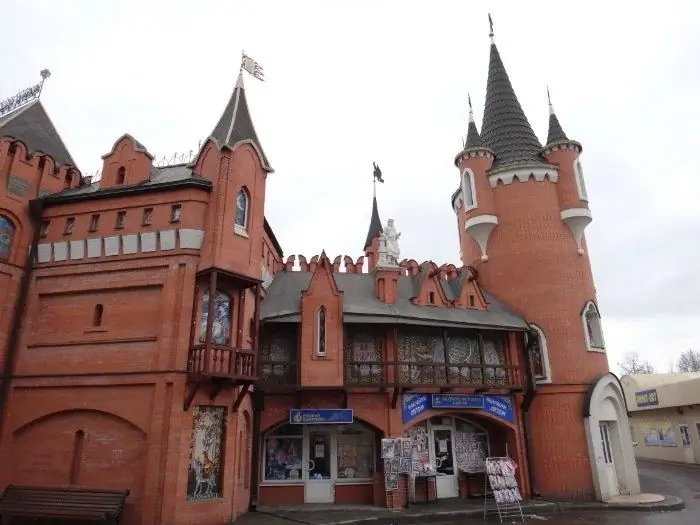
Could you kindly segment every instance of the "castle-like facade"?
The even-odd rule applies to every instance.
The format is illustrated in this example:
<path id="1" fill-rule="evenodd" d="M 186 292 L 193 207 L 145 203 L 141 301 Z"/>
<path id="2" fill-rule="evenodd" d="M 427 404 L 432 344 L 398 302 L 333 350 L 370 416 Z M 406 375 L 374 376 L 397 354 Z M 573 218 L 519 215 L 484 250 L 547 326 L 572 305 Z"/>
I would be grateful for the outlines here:
<path id="1" fill-rule="evenodd" d="M 382 222 L 375 196 L 363 256 L 285 256 L 265 216 L 265 190 L 275 175 L 251 119 L 242 75 L 208 139 L 191 162 L 158 167 L 147 147 L 126 133 L 105 153 L 99 183 L 82 176 L 37 95 L 41 85 L 0 107 L 0 485 L 97 487 L 128 490 L 122 524 L 220 524 L 262 504 L 361 503 L 395 507 L 417 499 L 459 497 L 482 491 L 484 459 L 489 456 L 512 457 L 522 496 L 601 500 L 640 492 L 625 402 L 619 380 L 610 373 L 584 232 L 592 218 L 580 157 L 582 145 L 566 135 L 551 105 L 547 141 L 542 146 L 519 104 L 496 45 L 492 41 L 482 127 L 479 133 L 471 111 L 464 148 L 454 158 L 456 190 L 450 201 L 459 223 L 460 265 L 420 262 L 400 256 L 400 238 L 393 221 Z M 412 437 L 413 455 L 409 469 L 382 459 L 382 438 Z"/>

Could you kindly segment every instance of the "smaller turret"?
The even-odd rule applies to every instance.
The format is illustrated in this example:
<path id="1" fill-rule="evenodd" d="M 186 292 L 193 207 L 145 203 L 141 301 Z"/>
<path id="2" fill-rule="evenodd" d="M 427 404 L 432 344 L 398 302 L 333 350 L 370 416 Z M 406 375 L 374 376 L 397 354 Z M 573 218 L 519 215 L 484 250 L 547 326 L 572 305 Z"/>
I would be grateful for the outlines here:
<path id="1" fill-rule="evenodd" d="M 588 198 L 579 157 L 582 150 L 581 144 L 574 140 L 569 139 L 562 127 L 552 105 L 549 88 L 547 88 L 549 111 L 549 125 L 547 142 L 541 153 L 550 163 L 558 166 L 559 175 L 556 187 L 561 211 L 561 218 L 570 230 L 574 238 L 579 255 L 584 255 L 583 242 L 583 233 L 592 220 L 591 214 L 588 206 Z"/>
<path id="2" fill-rule="evenodd" d="M 492 190 L 490 186 L 487 174 L 494 162 L 494 152 L 483 144 L 475 123 L 470 95 L 468 96 L 469 110 L 469 119 L 467 136 L 463 150 L 455 157 L 455 164 L 460 170 L 460 187 L 453 193 L 451 201 L 453 209 L 457 215 L 459 228 L 461 260 L 464 265 L 469 265 L 479 258 L 484 262 L 488 260 L 487 249 L 487 243 L 491 232 L 498 224 Z"/>

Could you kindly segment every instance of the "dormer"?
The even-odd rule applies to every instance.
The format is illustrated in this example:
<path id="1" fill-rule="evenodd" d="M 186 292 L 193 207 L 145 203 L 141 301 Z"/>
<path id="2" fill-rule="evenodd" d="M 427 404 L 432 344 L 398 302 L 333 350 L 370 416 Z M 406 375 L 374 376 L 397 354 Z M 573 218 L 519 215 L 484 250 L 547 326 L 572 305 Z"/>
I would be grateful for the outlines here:
<path id="1" fill-rule="evenodd" d="M 103 156 L 103 168 L 100 183 L 101 189 L 125 186 L 131 186 L 149 181 L 154 158 L 141 143 L 128 134 L 126 134 L 116 141 L 111 151 Z"/>
<path id="2" fill-rule="evenodd" d="M 448 280 L 454 293 L 455 298 L 454 303 L 456 307 L 480 310 L 488 310 L 488 304 L 477 282 L 477 272 L 472 266 L 465 266 L 457 270 L 457 275 L 453 278 Z"/>
<path id="3" fill-rule="evenodd" d="M 430 261 L 426 261 L 420 265 L 418 273 L 412 277 L 413 295 L 410 300 L 414 305 L 435 306 L 446 307 L 450 305 L 450 299 L 447 295 L 440 278 L 440 270 L 434 262 Z"/>

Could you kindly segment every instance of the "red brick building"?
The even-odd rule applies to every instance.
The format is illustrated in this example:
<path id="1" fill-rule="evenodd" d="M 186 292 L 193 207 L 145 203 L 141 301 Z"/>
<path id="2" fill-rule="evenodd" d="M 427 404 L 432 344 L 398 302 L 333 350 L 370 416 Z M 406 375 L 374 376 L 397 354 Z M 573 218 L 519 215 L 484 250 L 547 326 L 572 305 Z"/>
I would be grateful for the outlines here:
<path id="1" fill-rule="evenodd" d="M 584 232 L 591 219 L 579 156 L 582 145 L 567 137 L 551 107 L 548 139 L 543 147 L 525 118 L 496 47 L 492 42 L 481 134 L 471 114 L 464 148 L 455 159 L 460 183 L 451 200 L 458 219 L 462 266 L 400 259 L 394 221 L 382 226 L 375 196 L 363 257 L 285 257 L 264 214 L 266 184 L 273 171 L 254 128 L 241 75 L 218 123 L 192 163 L 156 167 L 147 148 L 127 133 L 106 149 L 99 183 L 82 176 L 38 97 L 41 85 L 0 107 L 0 359 L 1 370 L 0 485 L 75 486 L 129 489 L 123 524 L 226 523 L 256 504 L 363 503 L 394 506 L 421 497 L 427 482 L 420 465 L 400 482 L 408 491 L 386 489 L 380 439 L 410 435 L 419 451 L 418 463 L 433 465 L 436 497 L 456 497 L 481 487 L 484 456 L 511 456 L 517 464 L 522 495 L 589 499 L 639 491 L 623 394 L 618 380 L 609 371 Z"/>

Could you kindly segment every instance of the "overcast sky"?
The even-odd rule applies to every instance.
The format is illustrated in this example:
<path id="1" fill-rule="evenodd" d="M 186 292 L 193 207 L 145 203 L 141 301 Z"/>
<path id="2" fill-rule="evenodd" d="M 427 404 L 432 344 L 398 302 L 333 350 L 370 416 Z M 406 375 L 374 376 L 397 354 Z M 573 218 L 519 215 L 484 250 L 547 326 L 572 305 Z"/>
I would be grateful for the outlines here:
<path id="1" fill-rule="evenodd" d="M 659 3 L 523 1 L 466 2 L 352 1 L 235 1 L 121 0 L 117 2 L 4 0 L 0 50 L 0 99 L 38 81 L 41 68 L 52 70 L 41 98 L 83 174 L 97 171 L 116 138 L 129 131 L 158 158 L 192 150 L 211 132 L 232 91 L 243 49 L 265 68 L 265 83 L 246 77 L 248 98 L 258 135 L 276 172 L 268 178 L 266 214 L 286 254 L 361 255 L 371 210 L 373 161 L 380 163 L 386 182 L 377 191 L 382 222 L 393 216 L 401 233 L 402 257 L 458 263 L 458 229 L 449 199 L 459 180 L 453 161 L 467 129 L 467 92 L 471 94 L 478 126 L 482 117 L 489 48 L 487 11 L 493 14 L 498 47 L 523 108 L 540 140 L 546 140 L 547 116 L 546 84 L 565 132 L 585 146 L 582 158 L 594 221 L 586 231 L 612 369 L 627 351 L 637 351 L 665 372 L 670 359 L 691 346 L 700 350 L 699 214 L 694 208 L 700 193 L 700 177 L 695 156 L 700 145 L 700 4 L 690 0 Z"/>

